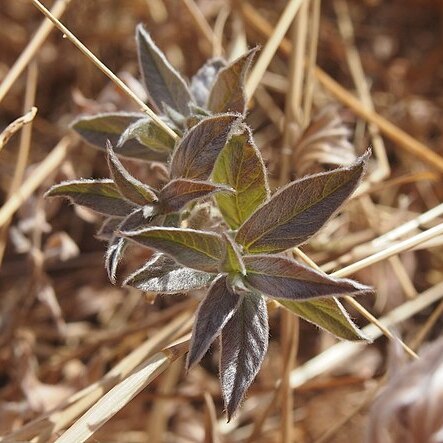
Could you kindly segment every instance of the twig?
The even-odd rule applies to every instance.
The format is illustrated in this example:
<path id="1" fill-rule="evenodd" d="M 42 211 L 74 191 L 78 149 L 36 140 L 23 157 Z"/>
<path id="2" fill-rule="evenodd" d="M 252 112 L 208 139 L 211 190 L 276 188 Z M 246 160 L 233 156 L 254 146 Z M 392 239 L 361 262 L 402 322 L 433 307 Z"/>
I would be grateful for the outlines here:
<path id="1" fill-rule="evenodd" d="M 141 110 L 147 114 L 157 125 L 171 136 L 175 141 L 178 137 L 177 134 L 164 123 L 130 88 L 106 66 L 67 28 L 42 5 L 39 0 L 32 0 L 35 7 L 54 23 L 54 24 L 81 52 L 95 64 L 95 66 L 99 69 L 139 106 Z"/>
<path id="2" fill-rule="evenodd" d="M 65 136 L 36 168 L 31 176 L 29 176 L 21 186 L 5 203 L 0 209 L 0 227 L 4 225 L 17 210 L 21 205 L 43 182 L 64 160 L 69 149 L 72 144 L 72 140 L 70 136 Z"/>
<path id="3" fill-rule="evenodd" d="M 288 3 L 272 33 L 270 33 L 269 38 L 258 59 L 247 81 L 245 90 L 247 97 L 251 98 L 253 95 L 262 77 L 279 46 L 294 18 L 298 10 L 302 3 L 302 0 L 290 0 Z"/>
<path id="4" fill-rule="evenodd" d="M 0 85 L 0 102 L 1 102 L 11 87 L 29 63 L 48 36 L 53 27 L 52 22 L 44 18 L 44 20 L 35 34 L 32 39 L 21 53 L 19 57 L 9 71 Z M 51 10 L 51 14 L 58 19 L 65 11 L 71 0 L 57 0 L 52 9 Z"/>
<path id="5" fill-rule="evenodd" d="M 0 134 L 0 152 L 12 136 L 21 129 L 28 124 L 32 122 L 37 113 L 37 107 L 32 106 L 30 110 L 23 115 L 18 118 L 8 125 Z"/>

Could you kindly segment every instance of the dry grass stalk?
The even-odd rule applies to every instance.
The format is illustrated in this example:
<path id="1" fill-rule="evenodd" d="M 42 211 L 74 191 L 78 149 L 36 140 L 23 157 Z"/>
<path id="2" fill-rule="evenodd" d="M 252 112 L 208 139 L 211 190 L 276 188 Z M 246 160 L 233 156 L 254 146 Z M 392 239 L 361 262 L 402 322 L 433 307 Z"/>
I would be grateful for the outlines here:
<path id="1" fill-rule="evenodd" d="M 37 113 L 37 107 L 33 107 L 23 115 L 19 117 L 7 126 L 0 134 L 0 152 L 9 141 L 9 140 L 15 133 L 19 131 L 25 126 L 31 123 L 35 117 Z"/>

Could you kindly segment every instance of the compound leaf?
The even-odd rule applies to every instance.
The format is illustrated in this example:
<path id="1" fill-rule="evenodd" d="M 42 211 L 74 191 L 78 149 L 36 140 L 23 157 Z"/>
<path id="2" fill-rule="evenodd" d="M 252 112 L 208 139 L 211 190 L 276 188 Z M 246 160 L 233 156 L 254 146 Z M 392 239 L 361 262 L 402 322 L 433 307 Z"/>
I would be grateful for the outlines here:
<path id="1" fill-rule="evenodd" d="M 241 133 L 232 135 L 218 157 L 212 175 L 213 182 L 222 183 L 232 187 L 237 192 L 233 194 L 217 195 L 215 199 L 224 219 L 231 229 L 238 229 L 248 218 L 269 196 L 269 189 L 265 167 L 260 153 L 254 143 L 251 131 L 248 127 L 243 127 Z"/>
<path id="2" fill-rule="evenodd" d="M 204 180 L 208 178 L 212 171 L 216 159 L 225 144 L 232 126 L 235 121 L 239 119 L 239 115 L 235 114 L 224 114 L 206 118 L 191 128 L 184 136 L 177 146 L 171 161 L 171 178 L 186 178 Z"/>
<path id="3" fill-rule="evenodd" d="M 222 329 L 234 313 L 242 298 L 228 289 L 225 276 L 219 276 L 212 284 L 206 297 L 202 300 L 196 313 L 196 318 L 194 323 L 190 345 L 190 349 L 187 358 L 186 367 L 188 369 L 198 363 L 207 351 L 214 340 L 220 333 Z"/>
<path id="4" fill-rule="evenodd" d="M 237 112 L 244 114 L 246 107 L 246 99 L 244 87 L 247 74 L 258 48 L 253 48 L 226 67 L 222 68 L 219 72 L 210 92 L 208 100 L 207 107 L 212 113 L 233 112 Z"/>
<path id="5" fill-rule="evenodd" d="M 139 64 L 141 69 L 143 81 L 150 96 L 157 106 L 159 110 L 163 110 L 163 103 L 184 115 L 189 115 L 189 104 L 192 100 L 190 92 L 184 80 L 180 75 L 167 60 L 161 50 L 155 44 L 147 31 L 139 24 L 136 31 L 136 36 Z"/>
<path id="6" fill-rule="evenodd" d="M 221 356 L 220 363 L 221 387 L 227 413 L 229 421 L 240 404 L 246 391 L 254 379 L 260 368 L 266 353 L 268 344 L 268 320 L 266 304 L 262 296 L 250 293 L 243 296 L 241 303 L 234 314 L 222 330 L 221 339 Z"/>
<path id="7" fill-rule="evenodd" d="M 226 62 L 220 58 L 215 58 L 207 61 L 192 78 L 191 83 L 191 91 L 194 98 L 198 106 L 202 107 L 206 105 L 209 97 L 210 90 L 213 84 L 220 69 L 226 66 Z"/>
<path id="8" fill-rule="evenodd" d="M 291 183 L 273 195 L 271 199 L 258 208 L 240 228 L 236 236 L 236 241 L 244 246 L 245 250 L 250 253 L 257 253 L 280 252 L 299 245 L 305 242 L 323 226 L 326 222 L 340 207 L 343 203 L 353 192 L 357 186 L 364 171 L 369 152 L 368 152 L 349 167 L 338 168 L 328 172 L 308 176 Z"/>
<path id="9" fill-rule="evenodd" d="M 72 128 L 87 142 L 97 148 L 102 150 L 106 150 L 106 143 L 108 139 L 114 146 L 118 145 L 115 150 L 117 155 L 147 161 L 156 161 L 163 162 L 167 160 L 168 153 L 152 150 L 140 143 L 135 139 L 129 139 L 122 144 L 118 144 L 122 133 L 132 124 L 143 118 L 143 114 L 125 113 L 106 113 L 93 116 L 86 116 L 78 118 L 72 125 Z"/>
<path id="10" fill-rule="evenodd" d="M 146 292 L 150 292 L 168 294 L 174 294 L 204 287 L 213 279 L 213 275 L 182 266 L 169 257 L 163 254 L 157 254 L 143 266 L 128 277 L 122 284 L 126 286 L 131 286 Z"/>
<path id="11" fill-rule="evenodd" d="M 219 235 L 215 233 L 188 229 L 165 227 L 152 227 L 141 230 L 121 232 L 121 235 L 145 246 L 156 249 L 169 255 L 175 259 L 178 263 L 191 268 L 207 272 L 217 272 L 218 266 L 222 258 L 224 253 L 223 249 L 224 245 Z"/>
<path id="12" fill-rule="evenodd" d="M 222 192 L 226 193 L 233 192 L 233 190 L 227 186 L 215 184 L 207 181 L 200 181 L 188 179 L 173 179 L 159 193 L 161 212 L 177 212 L 190 202 L 204 197 L 208 197 L 213 194 Z"/>
<path id="13" fill-rule="evenodd" d="M 112 178 L 120 193 L 124 197 L 134 203 L 141 206 L 153 203 L 158 200 L 154 190 L 142 183 L 131 175 L 124 167 L 115 154 L 111 143 L 107 140 L 108 164 Z"/>
<path id="14" fill-rule="evenodd" d="M 299 302 L 281 299 L 277 302 L 291 312 L 299 316 L 305 320 L 316 325 L 337 337 L 338 338 L 353 341 L 371 341 L 354 323 L 340 302 L 335 298 L 322 298 L 309 301 Z"/>
<path id="15" fill-rule="evenodd" d="M 173 149 L 175 145 L 175 141 L 168 132 L 167 132 L 157 124 L 149 117 L 144 117 L 134 122 L 122 133 L 117 146 L 121 146 L 134 139 L 139 143 L 151 150 L 159 152 L 165 155 L 169 154 Z"/>
<path id="16" fill-rule="evenodd" d="M 271 298 L 280 298 L 299 301 L 322 297 L 329 297 L 343 295 L 360 295 L 374 293 L 373 289 L 350 279 L 342 279 L 333 277 L 309 267 L 303 265 L 289 258 L 275 255 L 250 255 L 243 258 L 247 272 L 244 280 L 249 286 Z"/>
<path id="17" fill-rule="evenodd" d="M 107 215 L 123 217 L 135 209 L 135 205 L 123 199 L 113 181 L 108 179 L 95 180 L 76 180 L 64 182 L 53 186 L 45 195 L 50 197 L 59 196 L 69 198 L 73 203 L 87 207 L 99 213 Z"/>

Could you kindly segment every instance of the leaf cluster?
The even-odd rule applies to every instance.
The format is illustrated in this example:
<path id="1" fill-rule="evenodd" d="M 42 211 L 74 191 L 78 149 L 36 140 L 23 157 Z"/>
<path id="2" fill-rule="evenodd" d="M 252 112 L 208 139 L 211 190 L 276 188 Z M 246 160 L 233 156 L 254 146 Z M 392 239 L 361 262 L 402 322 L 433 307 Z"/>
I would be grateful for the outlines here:
<path id="1" fill-rule="evenodd" d="M 150 260 L 126 278 L 124 284 L 149 292 L 171 294 L 209 287 L 197 310 L 187 361 L 188 368 L 198 363 L 216 338 L 220 336 L 220 377 L 228 418 L 235 412 L 263 362 L 268 344 L 268 324 L 266 300 L 272 299 L 294 313 L 343 339 L 360 340 L 365 338 L 353 323 L 336 297 L 370 293 L 372 289 L 352 280 L 334 278 L 298 262 L 285 252 L 306 242 L 337 212 L 359 184 L 367 163 L 368 153 L 349 166 L 305 177 L 290 183 L 272 195 L 268 185 L 266 168 L 251 131 L 244 121 L 246 106 L 244 82 L 257 49 L 250 51 L 230 64 L 220 59 L 209 60 L 197 73 L 188 84 L 170 64 L 145 30 L 139 25 L 136 33 L 139 61 L 143 80 L 151 102 L 164 121 L 177 134 L 178 142 L 145 115 L 118 113 L 79 118 L 72 126 L 86 141 L 106 151 L 110 174 L 110 179 L 69 181 L 54 186 L 47 192 L 47 196 L 62 196 L 106 216 L 98 236 L 109 241 L 106 257 L 106 267 L 111 281 L 115 282 L 117 268 L 129 241 L 157 251 Z M 139 181 L 128 172 L 118 157 L 128 157 L 144 161 L 164 162 L 169 172 L 169 182 L 157 190 Z M 211 224 L 196 217 L 203 199 L 212 203 L 214 216 Z"/>

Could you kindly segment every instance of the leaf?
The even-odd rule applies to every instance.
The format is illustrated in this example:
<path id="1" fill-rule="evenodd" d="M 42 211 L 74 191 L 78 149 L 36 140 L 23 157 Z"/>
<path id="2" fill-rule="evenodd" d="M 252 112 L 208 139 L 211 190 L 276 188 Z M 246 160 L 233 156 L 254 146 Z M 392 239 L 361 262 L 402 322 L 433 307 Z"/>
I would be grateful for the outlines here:
<path id="1" fill-rule="evenodd" d="M 210 92 L 207 107 L 212 113 L 233 112 L 245 113 L 247 99 L 245 93 L 245 85 L 246 77 L 258 48 L 253 48 L 226 67 L 220 70 Z"/>
<path id="2" fill-rule="evenodd" d="M 246 392 L 259 370 L 266 354 L 268 343 L 268 320 L 266 304 L 262 296 L 250 293 L 242 297 L 241 303 L 234 314 L 222 330 L 221 339 L 221 351 L 220 368 L 222 393 L 229 421 L 239 406 Z"/>
<path id="3" fill-rule="evenodd" d="M 139 230 L 148 226 L 153 223 L 157 216 L 157 212 L 155 207 L 151 206 L 144 206 L 133 211 L 122 221 L 118 227 L 120 231 L 132 231 Z"/>
<path id="4" fill-rule="evenodd" d="M 333 277 L 309 267 L 303 265 L 287 257 L 272 255 L 252 255 L 243 257 L 247 273 L 244 280 L 249 286 L 267 296 L 273 298 L 280 298 L 300 301 L 320 297 L 329 297 L 343 295 L 361 295 L 374 293 L 374 289 L 349 279 L 342 279 Z"/>
<path id="5" fill-rule="evenodd" d="M 111 143 L 107 140 L 108 164 L 112 178 L 120 193 L 124 197 L 135 204 L 142 206 L 148 204 L 154 203 L 158 200 L 154 190 L 142 183 L 131 175 L 124 167 L 115 154 Z"/>
<path id="6" fill-rule="evenodd" d="M 100 240 L 109 241 L 113 237 L 114 233 L 117 229 L 122 221 L 123 220 L 119 217 L 109 217 L 104 220 L 95 237 Z"/>
<path id="7" fill-rule="evenodd" d="M 97 212 L 107 215 L 123 217 L 134 210 L 135 206 L 122 198 L 117 188 L 112 180 L 106 179 L 87 180 L 84 179 L 80 180 L 67 181 L 53 186 L 44 196 L 51 197 L 57 196 L 69 198 L 73 203 L 87 207 Z"/>
<path id="8" fill-rule="evenodd" d="M 161 50 L 155 44 L 149 34 L 141 25 L 137 25 L 136 35 L 139 63 L 144 83 L 149 94 L 157 106 L 160 111 L 163 107 L 164 103 L 184 115 L 189 115 L 189 110 L 188 104 L 193 101 L 190 92 L 184 80 L 180 75 L 167 60 Z"/>
<path id="9" fill-rule="evenodd" d="M 223 193 L 233 192 L 233 190 L 227 186 L 219 185 L 206 181 L 199 181 L 187 179 L 176 179 L 171 181 L 160 191 L 159 195 L 161 211 L 164 213 L 169 212 L 176 212 L 183 208 L 188 203 L 204 197 L 208 197 L 216 193 L 225 192 Z"/>
<path id="10" fill-rule="evenodd" d="M 208 100 L 210 90 L 213 84 L 220 69 L 226 66 L 226 62 L 220 58 L 215 58 L 207 61 L 192 78 L 191 83 L 191 91 L 194 98 L 197 104 L 202 107 L 206 105 Z"/>
<path id="11" fill-rule="evenodd" d="M 162 254 L 157 254 L 142 267 L 129 276 L 123 283 L 124 286 L 131 286 L 146 292 L 151 292 L 169 294 L 174 294 L 204 287 L 213 279 L 213 275 L 182 266 L 167 256 Z"/>
<path id="12" fill-rule="evenodd" d="M 193 179 L 206 180 L 210 175 L 217 157 L 225 144 L 232 126 L 239 117 L 237 114 L 225 114 L 207 118 L 191 128 L 184 136 L 177 146 L 171 161 L 171 178 L 188 178 Z"/>
<path id="13" fill-rule="evenodd" d="M 222 264 L 222 271 L 229 273 L 239 273 L 245 276 L 246 271 L 239 247 L 227 233 L 223 233 L 223 238 L 225 241 L 225 248 L 226 252 Z"/>
<path id="14" fill-rule="evenodd" d="M 111 142 L 113 146 L 117 145 L 122 134 L 129 126 L 143 118 L 144 114 L 124 113 L 108 113 L 92 116 L 81 117 L 72 123 L 72 128 L 90 144 L 101 150 L 105 150 L 107 139 Z M 157 161 L 161 162 L 166 161 L 168 156 L 167 152 L 162 152 L 154 151 L 141 144 L 135 139 L 129 139 L 115 149 L 117 155 L 147 161 Z"/>
<path id="15" fill-rule="evenodd" d="M 115 284 L 116 280 L 116 273 L 118 265 L 122 258 L 128 242 L 125 238 L 115 237 L 110 240 L 106 253 L 105 262 L 105 267 L 107 271 L 108 277 L 111 283 Z"/>
<path id="16" fill-rule="evenodd" d="M 215 199 L 224 219 L 231 229 L 238 229 L 259 206 L 269 198 L 269 189 L 265 167 L 261 155 L 253 141 L 251 130 L 246 125 L 239 134 L 232 135 L 216 160 L 212 176 L 214 182 L 229 185 L 235 190 L 235 194 L 217 195 Z"/>
<path id="17" fill-rule="evenodd" d="M 229 290 L 226 284 L 226 276 L 219 276 L 212 284 L 207 295 L 200 304 L 197 311 L 192 333 L 189 352 L 187 357 L 186 368 L 188 369 L 198 363 L 207 351 L 214 340 L 220 333 L 222 329 L 232 316 L 241 301 L 241 297 Z"/>
<path id="18" fill-rule="evenodd" d="M 122 133 L 117 146 L 123 145 L 129 141 L 135 139 L 137 142 L 151 150 L 159 152 L 165 155 L 169 154 L 173 149 L 175 145 L 175 141 L 168 132 L 167 132 L 157 124 L 149 117 L 145 117 L 136 121 L 126 128 L 126 130 Z"/>
<path id="19" fill-rule="evenodd" d="M 217 272 L 219 264 L 223 256 L 223 243 L 219 235 L 215 233 L 188 229 L 165 227 L 153 227 L 135 231 L 129 231 L 121 232 L 121 235 L 150 248 L 154 248 L 171 256 L 179 263 L 190 268 L 208 272 Z"/>
<path id="20" fill-rule="evenodd" d="M 299 316 L 305 320 L 316 325 L 337 337 L 341 339 L 356 341 L 364 340 L 370 342 L 371 340 L 354 324 L 349 315 L 339 301 L 335 298 L 323 298 L 309 301 L 299 302 L 281 299 L 277 301 L 291 312 Z"/>
<path id="21" fill-rule="evenodd" d="M 236 241 L 242 245 L 248 253 L 255 253 L 280 252 L 299 245 L 305 242 L 323 226 L 326 222 L 340 207 L 356 188 L 364 171 L 366 162 L 370 151 L 360 158 L 353 165 L 306 177 L 291 183 L 273 195 L 271 199 L 258 208 L 240 228 L 236 236 Z"/>

